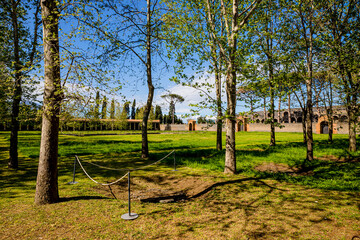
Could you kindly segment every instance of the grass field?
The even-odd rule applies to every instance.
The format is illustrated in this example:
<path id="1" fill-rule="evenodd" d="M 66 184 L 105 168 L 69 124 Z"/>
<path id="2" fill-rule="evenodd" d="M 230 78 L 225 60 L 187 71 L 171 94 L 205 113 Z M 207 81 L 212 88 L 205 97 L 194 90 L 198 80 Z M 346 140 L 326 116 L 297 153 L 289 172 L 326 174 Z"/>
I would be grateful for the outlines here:
<path id="1" fill-rule="evenodd" d="M 97 132 L 82 133 L 66 132 L 60 136 L 59 151 L 59 191 L 62 202 L 46 206 L 37 206 L 33 205 L 39 150 L 40 132 L 20 132 L 19 138 L 20 166 L 18 171 L 7 170 L 7 162 L 9 132 L 0 132 L 0 239 L 350 239 L 360 233 L 360 152 L 349 154 L 346 149 L 347 145 L 347 135 L 335 135 L 334 144 L 328 144 L 326 135 L 315 135 L 314 155 L 317 159 L 309 164 L 306 172 L 296 172 L 303 161 L 306 152 L 301 133 L 277 133 L 277 146 L 269 148 L 269 133 L 251 132 L 236 132 L 237 166 L 238 174 L 233 176 L 223 174 L 224 160 L 224 151 L 218 153 L 215 149 L 216 134 L 212 132 L 155 133 L 149 135 L 151 158 L 146 161 L 139 159 L 141 147 L 141 135 L 130 132 L 101 132 L 105 135 L 93 135 Z M 173 155 L 159 164 L 132 173 L 132 209 L 141 216 L 134 221 L 125 221 L 120 218 L 127 210 L 127 184 L 125 179 L 111 187 L 99 186 L 90 181 L 77 165 L 76 180 L 79 184 L 67 185 L 72 179 L 74 155 L 80 156 L 89 174 L 100 182 L 112 182 L 127 172 L 101 169 L 85 162 L 91 162 L 111 168 L 134 168 L 147 165 L 165 156 L 174 149 L 178 171 L 173 171 Z M 180 193 L 185 194 L 186 198 L 173 203 L 143 202 L 139 200 L 148 197 L 172 195 Z M 115 133 L 120 135 L 108 135 Z"/>

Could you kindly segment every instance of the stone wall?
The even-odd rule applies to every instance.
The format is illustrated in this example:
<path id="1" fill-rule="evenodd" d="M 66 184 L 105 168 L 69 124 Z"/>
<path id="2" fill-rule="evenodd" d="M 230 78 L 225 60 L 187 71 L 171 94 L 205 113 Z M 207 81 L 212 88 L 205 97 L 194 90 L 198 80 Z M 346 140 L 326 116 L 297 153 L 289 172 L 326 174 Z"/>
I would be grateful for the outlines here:
<path id="1" fill-rule="evenodd" d="M 188 131 L 189 129 L 188 130 L 188 125 L 186 124 L 160 124 L 160 130 L 163 131 Z"/>
<path id="2" fill-rule="evenodd" d="M 275 132 L 302 132 L 302 123 L 280 123 L 285 127 L 281 128 L 277 127 L 275 128 Z M 256 123 L 251 123 L 247 124 L 249 125 L 248 131 L 271 132 L 270 131 L 270 124 Z M 314 122 L 313 125 L 313 133 L 316 133 L 316 127 Z"/>

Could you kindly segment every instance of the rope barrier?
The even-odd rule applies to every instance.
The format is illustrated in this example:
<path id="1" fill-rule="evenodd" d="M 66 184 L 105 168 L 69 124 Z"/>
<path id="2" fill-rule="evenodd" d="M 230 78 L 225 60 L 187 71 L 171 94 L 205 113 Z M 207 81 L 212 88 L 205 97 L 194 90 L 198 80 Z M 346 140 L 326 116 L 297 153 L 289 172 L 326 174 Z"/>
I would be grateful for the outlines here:
<path id="1" fill-rule="evenodd" d="M 139 214 L 133 213 L 131 213 L 131 207 L 130 186 L 130 175 L 131 171 L 135 171 L 138 170 L 143 169 L 156 164 L 160 162 L 168 157 L 172 154 L 174 154 L 174 171 L 176 171 L 175 154 L 175 150 L 171 151 L 171 152 L 161 159 L 157 161 L 147 165 L 140 167 L 132 169 L 120 169 L 110 168 L 93 163 L 82 160 L 87 163 L 104 169 L 118 171 L 127 171 L 127 173 L 123 176 L 115 181 L 110 183 L 100 183 L 93 179 L 86 171 L 81 162 L 79 156 L 75 155 L 74 165 L 73 182 L 70 184 L 75 184 L 75 169 L 76 171 L 75 165 L 76 161 L 78 162 L 81 168 L 87 177 L 91 180 L 97 184 L 104 186 L 109 186 L 117 183 L 127 176 L 128 176 L 128 213 L 122 215 L 121 218 L 127 220 L 132 220 L 137 218 Z"/>
<path id="2" fill-rule="evenodd" d="M 76 155 L 76 158 L 80 166 L 88 178 L 94 182 L 100 185 L 107 186 L 109 186 L 117 183 L 122 180 L 122 179 L 128 175 L 128 173 L 127 173 L 123 176 L 115 181 L 110 183 L 100 183 L 95 180 L 92 178 L 91 177 L 86 171 L 80 161 L 78 157 Z"/>
<path id="3" fill-rule="evenodd" d="M 81 163 L 80 159 L 79 157 L 75 155 L 75 157 L 80 166 L 87 177 L 94 182 L 100 185 L 107 186 L 109 186 L 117 183 L 123 179 L 129 172 L 143 169 L 156 164 L 160 162 L 168 157 L 176 151 L 174 150 L 161 159 L 157 161 L 152 163 L 138 168 L 130 169 L 121 169 L 111 168 L 103 166 L 93 163 L 81 159 L 82 161 L 87 163 L 104 169 L 118 171 L 127 171 L 128 173 L 123 176 L 115 181 L 110 183 L 100 183 L 93 179 L 87 172 Z M 75 170 L 74 173 L 75 175 Z"/>
<path id="4" fill-rule="evenodd" d="M 167 155 L 161 159 L 153 163 L 137 168 L 129 169 L 125 168 L 123 169 L 111 168 L 103 166 L 87 161 L 86 161 L 83 159 L 81 159 L 82 161 L 94 166 L 98 166 L 97 167 L 109 170 L 118 171 L 134 171 L 143 169 L 149 167 L 149 166 L 154 165 L 160 162 L 168 157 L 176 151 L 174 150 Z M 80 159 L 79 157 L 76 158 Z"/>

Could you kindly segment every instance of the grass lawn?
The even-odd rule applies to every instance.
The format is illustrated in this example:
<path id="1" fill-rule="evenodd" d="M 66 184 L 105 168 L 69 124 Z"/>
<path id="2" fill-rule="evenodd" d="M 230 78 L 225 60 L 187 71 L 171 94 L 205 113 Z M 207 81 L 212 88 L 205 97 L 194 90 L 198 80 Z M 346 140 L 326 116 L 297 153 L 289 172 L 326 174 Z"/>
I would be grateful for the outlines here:
<path id="1" fill-rule="evenodd" d="M 7 169 L 9 132 L 0 132 L 0 239 L 350 239 L 360 233 L 360 151 L 350 155 L 347 151 L 347 135 L 334 135 L 334 144 L 328 144 L 326 135 L 315 135 L 314 153 L 316 160 L 310 163 L 305 173 L 296 171 L 303 162 L 306 152 L 301 133 L 276 133 L 277 146 L 269 148 L 269 133 L 251 132 L 236 132 L 237 166 L 238 174 L 233 176 L 223 174 L 224 152 L 215 151 L 216 133 L 210 132 L 158 133 L 149 135 L 151 158 L 145 161 L 140 159 L 141 135 L 130 132 L 124 133 L 108 131 L 98 135 L 93 132 L 70 135 L 66 132 L 60 136 L 59 149 L 59 190 L 61 202 L 45 206 L 34 206 L 34 199 L 40 139 L 40 132 L 19 132 L 19 170 L 15 171 Z M 174 149 L 178 171 L 173 171 L 173 155 L 158 164 L 132 173 L 132 212 L 139 213 L 139 218 L 133 221 L 122 220 L 121 215 L 127 212 L 127 183 L 126 179 L 110 187 L 97 185 L 87 178 L 77 164 L 76 178 L 78 184 L 68 185 L 72 178 L 74 155 L 80 156 L 87 171 L 98 182 L 111 182 L 124 175 L 127 171 L 113 171 L 96 167 L 88 162 L 112 168 L 134 168 L 144 166 L 162 158 Z M 181 194 L 186 197 L 173 203 L 145 202 L 141 200 L 157 197 L 174 196 Z"/>

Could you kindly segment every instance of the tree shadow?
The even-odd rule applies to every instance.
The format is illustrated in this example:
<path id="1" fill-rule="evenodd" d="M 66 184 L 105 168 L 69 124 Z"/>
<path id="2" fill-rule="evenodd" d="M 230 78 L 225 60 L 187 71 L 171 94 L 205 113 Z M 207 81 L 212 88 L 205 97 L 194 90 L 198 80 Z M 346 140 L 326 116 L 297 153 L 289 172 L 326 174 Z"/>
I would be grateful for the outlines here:
<path id="1" fill-rule="evenodd" d="M 83 200 L 98 200 L 111 199 L 107 197 L 97 196 L 76 196 L 74 197 L 63 197 L 59 199 L 59 203 L 62 202 L 67 202 Z"/>

